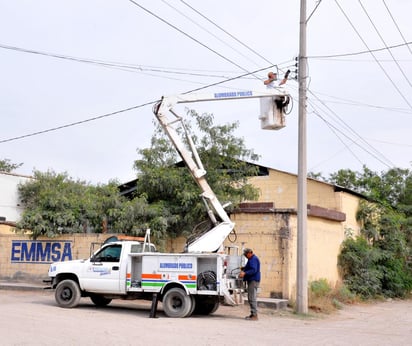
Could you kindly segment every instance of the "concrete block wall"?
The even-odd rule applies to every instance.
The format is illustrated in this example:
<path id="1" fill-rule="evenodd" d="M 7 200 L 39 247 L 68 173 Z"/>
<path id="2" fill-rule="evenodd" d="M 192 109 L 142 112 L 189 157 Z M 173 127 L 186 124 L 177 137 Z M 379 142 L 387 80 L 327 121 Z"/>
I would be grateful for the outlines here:
<path id="1" fill-rule="evenodd" d="M 268 213 L 269 214 L 259 213 L 241 213 L 232 215 L 232 219 L 236 224 L 235 231 L 237 236 L 236 241 L 232 243 L 226 240 L 224 245 L 235 245 L 242 249 L 246 247 L 253 249 L 254 253 L 259 257 L 261 264 L 261 273 L 262 275 L 260 289 L 260 295 L 263 297 L 284 297 L 288 292 L 284 292 L 283 281 L 285 274 L 290 269 L 284 264 L 288 263 L 288 259 L 290 255 L 288 246 L 284 244 L 289 242 L 289 235 L 286 235 L 281 231 L 288 227 L 287 222 L 280 214 Z"/>

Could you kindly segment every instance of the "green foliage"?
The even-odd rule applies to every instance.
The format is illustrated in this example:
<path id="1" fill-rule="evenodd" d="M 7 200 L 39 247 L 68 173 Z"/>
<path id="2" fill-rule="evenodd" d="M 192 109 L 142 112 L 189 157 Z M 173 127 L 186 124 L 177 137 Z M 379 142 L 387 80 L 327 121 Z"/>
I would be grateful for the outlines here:
<path id="1" fill-rule="evenodd" d="M 157 205 L 163 216 L 162 221 L 169 236 L 189 235 L 196 226 L 204 220 L 208 219 L 204 205 L 200 196 L 201 191 L 191 176 L 189 171 L 185 165 L 176 164 L 180 159 L 175 149 L 160 127 L 157 127 L 151 141 L 151 147 L 138 150 L 142 158 L 135 161 L 135 168 L 139 173 L 137 186 L 139 194 L 146 195 L 149 203 Z M 184 123 L 192 138 L 207 173 L 207 181 L 218 198 L 223 203 L 230 201 L 232 208 L 244 200 L 255 200 L 258 195 L 258 190 L 248 183 L 248 178 L 257 174 L 257 168 L 244 161 L 256 161 L 258 157 L 252 150 L 245 149 L 244 140 L 233 135 L 239 123 L 220 125 L 213 125 L 213 117 L 210 113 L 200 115 L 193 111 L 188 111 L 188 120 Z M 182 136 L 184 142 L 188 142 L 186 138 Z"/>
<path id="2" fill-rule="evenodd" d="M 365 195 L 369 199 L 361 202 L 356 216 L 361 225 L 361 236 L 354 239 L 348 238 L 342 245 L 342 250 L 338 260 L 345 284 L 354 292 L 366 299 L 383 295 L 387 297 L 403 297 L 412 290 L 412 272 L 408 263 L 411 256 L 412 234 L 412 173 L 409 169 L 392 168 L 385 172 L 377 173 L 364 166 L 362 172 L 356 172 L 349 170 L 341 170 L 331 176 L 329 182 L 349 188 Z"/>
<path id="3" fill-rule="evenodd" d="M 372 212 L 369 214 L 362 211 L 361 215 L 366 219 L 363 225 L 374 225 L 367 229 L 363 229 L 363 237 L 359 237 L 355 239 L 348 238 L 343 244 L 343 248 L 339 256 L 338 262 L 342 270 L 343 277 L 346 284 L 355 292 L 364 298 L 373 298 L 380 295 L 391 297 L 404 297 L 412 288 L 412 275 L 410 269 L 407 264 L 407 259 L 410 253 L 410 248 L 407 243 L 405 236 L 400 227 L 401 221 L 399 214 L 392 212 L 382 212 L 378 215 Z M 369 204 L 363 204 L 369 212 L 370 210 Z M 374 232 L 370 232 L 373 227 Z"/>
<path id="4" fill-rule="evenodd" d="M 332 289 L 329 284 L 327 280 L 324 278 L 318 280 L 310 282 L 310 290 L 314 296 L 318 296 L 318 297 L 327 295 L 328 294 L 332 291 Z"/>
<path id="5" fill-rule="evenodd" d="M 346 239 L 342 245 L 342 249 L 338 259 L 338 264 L 340 267 L 344 283 L 353 292 L 365 299 L 372 298 L 382 293 L 380 281 L 383 274 L 378 269 L 376 264 L 380 256 L 379 252 L 370 245 L 365 238 L 361 237 Z"/>
<path id="6" fill-rule="evenodd" d="M 44 173 L 37 171 L 34 174 L 34 180 L 19 186 L 19 195 L 24 206 L 24 210 L 21 220 L 17 225 L 17 230 L 21 232 L 30 231 L 33 238 L 41 236 L 54 237 L 68 233 L 102 232 L 103 231 L 132 233 L 136 219 L 143 214 L 146 215 L 146 201 L 142 198 L 129 203 L 119 195 L 116 182 L 112 182 L 107 185 L 93 186 L 81 181 L 73 181 L 66 173 L 58 174 L 51 171 Z"/>
<path id="7" fill-rule="evenodd" d="M 9 173 L 22 166 L 23 164 L 24 163 L 19 163 L 17 164 L 13 163 L 8 159 L 2 159 L 4 160 L 0 160 L 0 172 L 5 172 Z"/>
<path id="8" fill-rule="evenodd" d="M 342 308 L 343 304 L 349 304 L 354 302 L 357 300 L 356 295 L 349 290 L 346 286 L 341 284 L 333 288 L 330 284 L 325 278 L 321 278 L 310 282 L 309 287 L 308 293 L 309 307 L 313 310 L 318 312 L 329 313 L 337 309 Z"/>

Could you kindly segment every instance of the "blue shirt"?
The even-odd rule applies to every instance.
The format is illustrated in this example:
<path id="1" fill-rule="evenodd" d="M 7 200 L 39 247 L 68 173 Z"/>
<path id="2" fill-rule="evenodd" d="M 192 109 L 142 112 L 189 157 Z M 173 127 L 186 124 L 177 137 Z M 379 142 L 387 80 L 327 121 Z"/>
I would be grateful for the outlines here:
<path id="1" fill-rule="evenodd" d="M 260 267 L 260 262 L 257 256 L 256 255 L 252 255 L 252 256 L 248 261 L 245 266 L 243 270 L 245 273 L 243 280 L 248 282 L 251 281 L 255 281 L 260 282 L 261 278 Z"/>

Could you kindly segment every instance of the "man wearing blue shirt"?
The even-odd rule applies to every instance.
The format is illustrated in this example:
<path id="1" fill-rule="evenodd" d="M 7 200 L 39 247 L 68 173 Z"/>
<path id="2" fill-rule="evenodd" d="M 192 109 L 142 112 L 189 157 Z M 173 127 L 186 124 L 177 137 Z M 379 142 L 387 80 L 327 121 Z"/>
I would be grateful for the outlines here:
<path id="1" fill-rule="evenodd" d="M 248 260 L 245 266 L 242 270 L 238 276 L 247 282 L 248 297 L 248 301 L 250 306 L 251 314 L 245 319 L 254 321 L 258 320 L 257 309 L 257 289 L 258 289 L 261 277 L 260 268 L 260 262 L 258 258 L 251 249 L 245 248 L 243 252 L 244 255 Z"/>

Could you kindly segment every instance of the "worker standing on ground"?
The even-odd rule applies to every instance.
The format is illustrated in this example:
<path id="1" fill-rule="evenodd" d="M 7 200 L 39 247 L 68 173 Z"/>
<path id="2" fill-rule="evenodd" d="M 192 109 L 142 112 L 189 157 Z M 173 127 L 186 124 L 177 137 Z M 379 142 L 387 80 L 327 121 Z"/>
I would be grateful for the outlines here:
<path id="1" fill-rule="evenodd" d="M 268 75 L 268 79 L 264 81 L 264 86 L 265 84 L 268 89 L 276 88 L 275 82 L 277 81 L 277 73 L 271 72 L 269 72 Z M 287 80 L 290 73 L 290 70 L 288 70 L 285 74 L 284 78 L 282 79 L 278 85 L 279 86 L 280 86 L 286 83 Z"/>
<path id="2" fill-rule="evenodd" d="M 250 308 L 251 314 L 244 319 L 248 320 L 252 320 L 254 321 L 258 320 L 257 307 L 257 291 L 261 279 L 260 264 L 259 258 L 255 255 L 251 249 L 247 248 L 243 250 L 244 255 L 248 260 L 245 266 L 242 270 L 238 276 L 247 282 L 248 297 L 248 301 Z"/>

